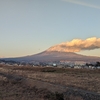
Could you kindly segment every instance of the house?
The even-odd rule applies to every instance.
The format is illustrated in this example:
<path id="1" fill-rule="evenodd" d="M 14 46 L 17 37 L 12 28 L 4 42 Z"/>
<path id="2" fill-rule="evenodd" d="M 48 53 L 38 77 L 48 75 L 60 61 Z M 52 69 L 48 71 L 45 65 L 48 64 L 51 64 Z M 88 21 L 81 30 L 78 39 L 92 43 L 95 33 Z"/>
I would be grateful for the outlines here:
<path id="1" fill-rule="evenodd" d="M 74 65 L 75 70 L 76 69 L 80 69 L 81 67 L 82 66 Z"/>
<path id="2" fill-rule="evenodd" d="M 97 69 L 100 69 L 100 66 L 98 66 Z"/>
<path id="3" fill-rule="evenodd" d="M 53 63 L 53 67 L 57 67 L 57 64 L 55 63 Z"/>
<path id="4" fill-rule="evenodd" d="M 85 66 L 82 68 L 89 69 L 89 67 L 87 66 Z"/>

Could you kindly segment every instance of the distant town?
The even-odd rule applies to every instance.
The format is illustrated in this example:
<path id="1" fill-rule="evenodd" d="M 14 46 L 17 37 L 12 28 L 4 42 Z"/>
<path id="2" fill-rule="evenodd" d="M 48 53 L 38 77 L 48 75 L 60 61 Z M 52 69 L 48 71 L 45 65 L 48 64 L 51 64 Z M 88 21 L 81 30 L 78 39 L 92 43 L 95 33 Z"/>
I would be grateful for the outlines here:
<path id="1" fill-rule="evenodd" d="M 85 69 L 83 68 L 88 69 L 100 69 L 100 62 L 94 62 L 88 63 L 80 61 L 70 62 L 72 61 L 63 61 L 49 62 L 38 62 L 34 61 L 30 62 L 23 62 L 25 61 L 19 62 L 11 60 L 0 60 L 0 65 L 13 66 L 26 66 L 33 67 L 37 66 L 42 67 L 51 67 L 66 68 L 70 68 L 81 69 Z"/>

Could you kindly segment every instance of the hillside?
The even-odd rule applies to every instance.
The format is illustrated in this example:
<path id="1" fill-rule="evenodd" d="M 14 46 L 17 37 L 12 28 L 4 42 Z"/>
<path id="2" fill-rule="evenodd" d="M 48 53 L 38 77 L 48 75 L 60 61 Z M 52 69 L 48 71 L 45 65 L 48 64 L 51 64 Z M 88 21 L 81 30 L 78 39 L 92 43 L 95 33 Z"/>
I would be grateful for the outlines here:
<path id="1" fill-rule="evenodd" d="M 71 52 L 65 52 L 51 51 L 46 51 L 33 55 L 28 56 L 13 58 L 7 58 L 4 60 L 8 60 L 23 61 L 37 61 L 44 62 L 59 61 L 83 61 L 87 62 L 100 61 L 100 57 L 86 56 Z"/>

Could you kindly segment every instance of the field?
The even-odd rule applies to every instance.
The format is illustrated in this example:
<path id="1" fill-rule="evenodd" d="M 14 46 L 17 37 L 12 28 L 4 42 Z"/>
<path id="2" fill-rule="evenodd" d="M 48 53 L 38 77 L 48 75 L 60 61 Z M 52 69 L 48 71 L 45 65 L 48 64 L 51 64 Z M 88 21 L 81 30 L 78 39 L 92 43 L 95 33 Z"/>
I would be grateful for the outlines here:
<path id="1" fill-rule="evenodd" d="M 71 69 L 59 68 L 41 67 L 31 67 L 27 66 L 21 67 L 9 66 L 1 66 L 0 69 L 0 100 L 19 100 L 17 99 L 24 100 L 100 100 L 100 70 L 94 69 L 96 70 L 84 69 Z"/>

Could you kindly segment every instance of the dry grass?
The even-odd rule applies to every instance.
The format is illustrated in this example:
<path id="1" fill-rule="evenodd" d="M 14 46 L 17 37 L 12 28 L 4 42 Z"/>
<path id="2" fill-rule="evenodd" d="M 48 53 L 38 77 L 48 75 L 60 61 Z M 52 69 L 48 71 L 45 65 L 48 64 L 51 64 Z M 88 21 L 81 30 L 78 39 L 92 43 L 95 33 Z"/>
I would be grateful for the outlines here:
<path id="1" fill-rule="evenodd" d="M 28 67 L 20 67 L 18 68 L 13 68 L 13 70 L 17 70 L 23 74 L 24 76 L 35 79 L 44 81 L 58 84 L 67 86 L 72 87 L 80 88 L 86 90 L 92 91 L 100 93 L 100 70 L 94 69 L 96 70 L 82 69 L 72 69 L 56 68 L 49 68 L 33 67 L 35 68 L 31 67 L 32 68 Z"/>
<path id="2" fill-rule="evenodd" d="M 95 69 L 97 70 L 81 69 L 70 69 L 58 68 L 54 68 L 44 67 L 46 68 L 40 67 L 32 67 L 26 66 L 24 67 L 10 67 L 9 66 L 9 70 L 7 69 L 8 73 L 12 73 L 25 76 L 29 78 L 34 78 L 32 79 L 40 80 L 53 83 L 67 86 L 72 87 L 80 88 L 86 90 L 92 91 L 100 93 L 100 70 Z M 7 66 L 6 69 L 7 68 L 8 68 Z"/>
<path id="3" fill-rule="evenodd" d="M 9 73 L 13 75 L 18 75 L 26 77 L 30 79 L 41 80 L 39 81 L 50 83 L 57 84 L 63 86 L 74 88 L 78 88 L 79 89 L 92 91 L 98 93 L 100 93 L 100 70 L 96 70 L 80 69 L 73 69 L 55 68 L 51 68 L 33 67 L 26 66 L 22 67 L 9 67 L 9 68 L 5 66 L 6 67 L 2 66 L 0 71 L 9 74 Z M 57 93 L 55 92 L 56 93 L 49 92 L 51 91 L 47 90 L 52 87 L 48 87 L 48 89 L 42 89 L 41 91 L 41 89 L 25 86 L 25 84 L 19 84 L 17 81 L 17 84 L 14 84 L 10 82 L 8 85 L 8 82 L 5 86 L 4 84 L 1 85 L 2 82 L 0 80 L 0 90 L 2 89 L 2 91 L 0 91 L 0 96 L 0 100 L 15 100 L 13 99 L 7 99 L 9 96 L 14 98 L 18 98 L 16 100 L 20 98 L 20 100 L 90 100 L 88 99 L 84 99 L 80 96 L 78 95 L 74 95 L 68 92 L 69 94 L 71 94 L 66 96 L 58 93 L 59 95 L 58 97 Z M 34 94 L 35 89 L 37 89 L 37 94 Z M 57 97 L 61 98 L 59 97 L 60 95 L 63 99 L 58 99 Z M 35 95 L 34 97 L 35 99 L 32 99 L 32 95 Z M 1 99 L 1 98 L 5 97 L 5 99 Z M 11 92 L 15 90 L 17 91 L 13 92 Z M 29 99 L 24 99 L 26 98 L 31 98 Z M 98 99 L 93 99 L 96 100 L 100 100 Z M 6 91 L 10 91 L 9 93 Z M 22 92 L 25 91 L 25 93 Z M 30 90 L 27 89 L 29 88 Z M 73 93 L 75 92 L 74 90 Z M 23 98 L 20 97 L 22 96 Z M 10 87 L 12 88 L 9 88 Z M 36 96 L 36 98 L 35 97 Z"/>
<path id="4" fill-rule="evenodd" d="M 17 83 L 13 83 L 9 81 L 9 82 L 0 81 L 0 100 L 84 100 L 80 97 L 71 95 L 69 96 L 64 96 L 64 94 L 62 93 L 54 92 L 56 93 L 51 92 L 46 89 L 33 87 L 25 85 L 24 85 L 21 83 L 15 82 Z"/>

